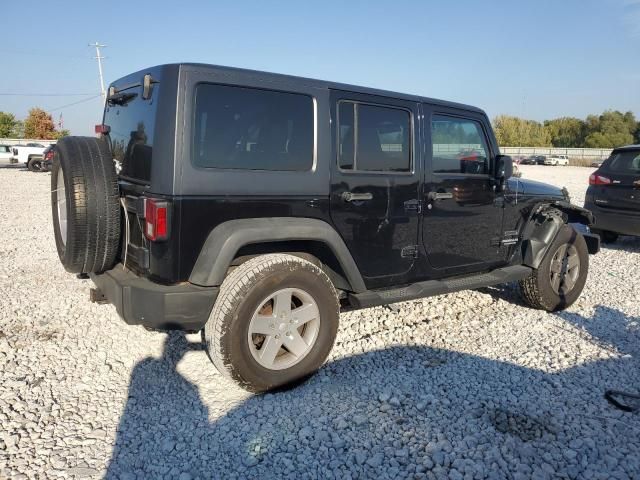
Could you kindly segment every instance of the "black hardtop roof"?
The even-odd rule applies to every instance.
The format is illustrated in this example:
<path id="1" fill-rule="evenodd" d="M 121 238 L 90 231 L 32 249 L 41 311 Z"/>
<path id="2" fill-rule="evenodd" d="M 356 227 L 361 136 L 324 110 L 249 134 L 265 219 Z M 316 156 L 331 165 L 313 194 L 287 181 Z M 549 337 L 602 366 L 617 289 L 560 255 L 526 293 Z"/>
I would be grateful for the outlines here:
<path id="1" fill-rule="evenodd" d="M 130 77 L 138 74 L 144 74 L 147 70 L 167 68 L 181 68 L 185 67 L 211 71 L 213 73 L 220 73 L 224 74 L 235 73 L 242 73 L 249 74 L 256 78 L 264 77 L 265 80 L 271 80 L 275 77 L 290 82 L 297 82 L 315 88 L 344 90 L 359 93 L 426 103 L 471 111 L 478 113 L 485 114 L 482 109 L 469 105 L 426 97 L 372 88 L 295 76 L 240 68 L 198 63 L 177 63 L 159 65 L 125 76 Z"/>

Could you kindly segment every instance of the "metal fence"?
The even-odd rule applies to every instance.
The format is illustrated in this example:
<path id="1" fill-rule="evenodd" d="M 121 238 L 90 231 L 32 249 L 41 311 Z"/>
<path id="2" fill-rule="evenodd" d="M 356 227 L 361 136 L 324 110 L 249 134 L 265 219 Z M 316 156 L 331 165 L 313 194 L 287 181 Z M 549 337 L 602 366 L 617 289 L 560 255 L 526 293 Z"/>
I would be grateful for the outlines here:
<path id="1" fill-rule="evenodd" d="M 500 149 L 503 154 L 512 156 L 549 155 L 566 155 L 571 159 L 582 159 L 591 160 L 608 158 L 613 150 L 611 149 L 570 148 L 540 147 L 501 147 Z"/>
<path id="2" fill-rule="evenodd" d="M 38 143 L 42 145 L 48 146 L 48 145 L 56 143 L 56 140 L 27 139 L 4 138 L 0 138 L 0 144 L 7 145 L 24 145 L 28 143 Z"/>

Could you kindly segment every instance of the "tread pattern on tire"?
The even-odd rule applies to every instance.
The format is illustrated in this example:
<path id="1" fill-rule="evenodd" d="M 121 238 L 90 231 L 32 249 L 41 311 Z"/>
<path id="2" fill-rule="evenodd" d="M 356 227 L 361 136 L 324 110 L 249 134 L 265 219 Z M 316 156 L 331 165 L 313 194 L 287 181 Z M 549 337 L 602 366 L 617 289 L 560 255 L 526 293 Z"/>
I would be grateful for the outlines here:
<path id="1" fill-rule="evenodd" d="M 120 247 L 121 217 L 117 176 L 110 151 L 106 142 L 92 137 L 64 137 L 58 144 L 54 158 L 54 165 L 64 170 L 66 188 L 69 192 L 67 245 L 63 248 L 65 254 L 60 256 L 67 269 L 75 273 L 99 273 L 112 267 Z M 56 188 L 57 174 L 52 176 L 52 191 Z M 66 155 L 64 161 L 60 160 L 60 155 Z"/>
<path id="2" fill-rule="evenodd" d="M 245 262 L 231 271 L 222 283 L 219 294 L 204 330 L 210 358 L 217 370 L 226 377 L 240 384 L 245 388 L 251 389 L 249 385 L 236 375 L 232 366 L 224 354 L 222 347 L 222 340 L 226 334 L 225 327 L 229 323 L 225 321 L 242 300 L 249 289 L 260 279 L 270 272 L 273 267 L 285 264 L 293 271 L 303 266 L 310 268 L 318 274 L 318 279 L 326 283 L 327 287 L 333 292 L 336 304 L 334 308 L 339 309 L 338 297 L 332 282 L 321 269 L 309 261 L 293 255 L 283 254 L 269 254 L 256 257 Z M 211 322 L 213 328 L 208 328 Z"/>
<path id="3" fill-rule="evenodd" d="M 41 159 L 37 157 L 32 157 L 28 159 L 27 166 L 28 170 L 32 172 L 37 172 L 41 171 Z"/>
<path id="4" fill-rule="evenodd" d="M 534 269 L 530 276 L 520 281 L 520 287 L 523 298 L 527 304 L 533 308 L 546 310 L 548 309 L 543 303 L 538 286 L 538 270 Z"/>

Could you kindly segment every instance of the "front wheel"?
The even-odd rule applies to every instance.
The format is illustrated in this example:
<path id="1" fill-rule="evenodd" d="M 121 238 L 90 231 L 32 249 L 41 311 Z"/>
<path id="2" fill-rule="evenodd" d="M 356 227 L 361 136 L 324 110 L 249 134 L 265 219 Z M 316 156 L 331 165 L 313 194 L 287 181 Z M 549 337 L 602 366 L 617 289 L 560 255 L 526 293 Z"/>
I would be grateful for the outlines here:
<path id="1" fill-rule="evenodd" d="M 204 336 L 209 356 L 218 370 L 247 390 L 261 392 L 294 383 L 314 373 L 325 361 L 334 343 L 339 321 L 339 306 L 336 292 L 330 280 L 322 270 L 311 262 L 292 255 L 283 254 L 262 255 L 249 260 L 233 270 L 224 281 L 210 317 L 204 328 Z"/>
<path id="2" fill-rule="evenodd" d="M 527 278 L 520 281 L 520 287 L 523 299 L 530 307 L 550 311 L 556 311 L 565 309 L 574 303 L 582 292 L 587 278 L 589 258 L 588 250 L 584 238 L 570 226 L 564 225 L 557 235 L 538 268 L 533 270 L 532 274 Z"/>

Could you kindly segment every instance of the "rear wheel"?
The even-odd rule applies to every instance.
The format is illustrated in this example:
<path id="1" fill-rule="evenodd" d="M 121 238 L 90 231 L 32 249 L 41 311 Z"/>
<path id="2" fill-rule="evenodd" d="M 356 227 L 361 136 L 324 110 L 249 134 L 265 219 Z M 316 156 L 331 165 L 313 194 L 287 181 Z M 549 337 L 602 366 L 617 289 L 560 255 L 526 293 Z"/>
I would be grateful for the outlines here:
<path id="1" fill-rule="evenodd" d="M 232 271 L 224 281 L 212 312 L 204 330 L 204 336 L 210 358 L 220 372 L 250 391 L 260 392 L 294 383 L 312 374 L 323 364 L 333 345 L 337 331 L 339 319 L 339 309 L 336 291 L 328 277 L 320 268 L 308 261 L 291 255 L 274 254 L 256 257 L 244 263 Z"/>
<path id="2" fill-rule="evenodd" d="M 585 239 L 570 226 L 564 225 L 558 233 L 556 237 L 538 268 L 527 278 L 519 282 L 523 299 L 529 305 L 534 308 L 550 311 L 555 311 L 565 309 L 574 303 L 582 292 L 587 278 L 589 257 Z"/>
<path id="3" fill-rule="evenodd" d="M 33 172 L 37 172 L 41 171 L 42 165 L 42 159 L 38 157 L 33 157 L 28 159 L 27 166 L 28 170 Z"/>

